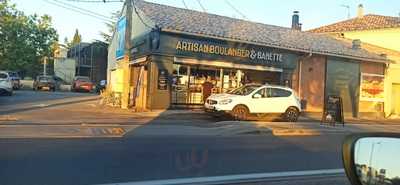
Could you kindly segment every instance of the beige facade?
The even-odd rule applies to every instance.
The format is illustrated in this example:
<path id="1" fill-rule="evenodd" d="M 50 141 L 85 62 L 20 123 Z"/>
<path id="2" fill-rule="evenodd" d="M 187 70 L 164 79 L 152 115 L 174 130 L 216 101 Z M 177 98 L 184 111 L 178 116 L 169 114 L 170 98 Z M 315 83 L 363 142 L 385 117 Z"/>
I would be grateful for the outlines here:
<path id="1" fill-rule="evenodd" d="M 335 31 L 331 28 L 325 33 L 323 27 L 310 31 L 329 35 L 341 40 L 351 43 L 352 40 L 359 39 L 362 43 L 361 48 L 382 55 L 386 55 L 391 62 L 387 65 L 383 73 L 385 77 L 384 87 L 385 95 L 384 105 L 382 106 L 380 102 L 376 102 L 360 101 L 360 109 L 375 110 L 384 109 L 385 115 L 386 117 L 393 116 L 400 116 L 400 90 L 398 90 L 400 85 L 400 27 L 368 29 L 358 29 L 350 31 Z M 382 69 L 363 69 L 367 71 L 366 73 L 372 72 L 372 74 L 380 74 Z M 338 29 L 342 29 L 340 23 L 336 23 L 335 25 Z M 349 25 L 341 25 L 344 27 Z M 333 26 L 325 26 L 329 28 Z"/>
<path id="2" fill-rule="evenodd" d="M 342 32 L 344 37 L 350 39 L 359 39 L 363 42 L 383 47 L 389 49 L 393 50 L 400 51 L 400 28 L 387 28 L 385 29 L 368 30 L 358 31 Z"/>
<path id="3" fill-rule="evenodd" d="M 59 77 L 61 78 L 68 83 L 72 83 L 74 76 L 75 78 L 76 66 L 76 62 L 74 59 L 70 58 L 56 58 L 54 61 L 54 74 Z"/>

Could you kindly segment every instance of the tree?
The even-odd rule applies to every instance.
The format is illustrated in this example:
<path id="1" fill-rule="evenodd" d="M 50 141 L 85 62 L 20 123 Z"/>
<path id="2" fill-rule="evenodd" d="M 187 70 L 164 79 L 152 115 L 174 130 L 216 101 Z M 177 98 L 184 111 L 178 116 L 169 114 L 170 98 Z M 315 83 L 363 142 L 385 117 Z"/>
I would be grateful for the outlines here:
<path id="1" fill-rule="evenodd" d="M 392 185 L 400 185 L 400 177 L 397 177 L 397 176 L 391 179 L 391 181 Z"/>
<path id="2" fill-rule="evenodd" d="M 105 23 L 107 28 L 107 32 L 100 32 L 100 34 L 103 38 L 105 43 L 110 44 L 112 37 L 113 33 L 117 30 L 115 29 L 116 25 L 116 22 L 118 21 L 113 21 L 111 22 L 107 22 Z M 120 11 L 115 11 L 117 12 L 112 13 L 111 17 L 113 20 L 117 20 L 120 16 Z"/>
<path id="3" fill-rule="evenodd" d="M 75 33 L 71 42 L 70 45 L 72 47 L 80 43 L 81 43 L 81 38 L 82 38 L 78 31 L 78 28 L 77 30 L 76 28 Z"/>
<path id="4" fill-rule="evenodd" d="M 0 1 L 0 69 L 20 71 L 24 75 L 34 76 L 40 73 L 42 68 L 42 62 L 44 57 L 51 57 L 53 53 L 52 44 L 57 41 L 58 36 L 56 31 L 52 26 L 51 17 L 47 15 L 39 16 L 35 14 L 27 16 L 23 12 L 16 9 L 15 5 L 9 4 L 8 0 Z"/>
<path id="5" fill-rule="evenodd" d="M 64 40 L 64 45 L 66 45 L 68 47 L 70 44 L 67 37 L 65 37 Z"/>

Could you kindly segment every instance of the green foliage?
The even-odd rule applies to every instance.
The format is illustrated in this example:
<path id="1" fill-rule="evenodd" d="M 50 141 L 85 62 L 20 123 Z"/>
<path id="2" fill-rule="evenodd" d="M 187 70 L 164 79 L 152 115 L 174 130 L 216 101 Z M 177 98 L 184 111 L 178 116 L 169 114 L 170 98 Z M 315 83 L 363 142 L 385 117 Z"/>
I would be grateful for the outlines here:
<path id="1" fill-rule="evenodd" d="M 8 4 L 8 0 L 0 1 L 0 69 L 20 71 L 23 75 L 34 76 L 41 72 L 42 67 L 41 63 L 44 56 L 51 57 L 53 52 L 52 44 L 57 41 L 58 36 L 55 29 L 52 26 L 51 21 L 51 17 L 47 15 L 39 16 L 35 14 L 27 16 L 22 12 L 16 9 L 15 5 Z"/>
<path id="2" fill-rule="evenodd" d="M 111 41 L 112 37 L 112 35 L 115 31 L 115 29 L 116 21 L 112 21 L 114 22 L 107 22 L 105 23 L 107 27 L 107 32 L 100 32 L 100 34 L 103 38 L 105 43 L 106 42 L 108 45 Z M 118 19 L 120 15 L 120 11 L 115 11 L 117 12 L 112 13 L 111 17 L 113 20 L 117 20 Z"/>

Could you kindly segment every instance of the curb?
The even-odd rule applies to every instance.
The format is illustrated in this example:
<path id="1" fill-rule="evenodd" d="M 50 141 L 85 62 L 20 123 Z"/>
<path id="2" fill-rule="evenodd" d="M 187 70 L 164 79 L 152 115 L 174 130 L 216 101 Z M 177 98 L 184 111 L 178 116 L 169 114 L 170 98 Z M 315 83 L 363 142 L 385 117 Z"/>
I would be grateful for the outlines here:
<path id="1" fill-rule="evenodd" d="M 303 129 L 273 129 L 272 132 L 273 135 L 276 136 L 317 136 L 322 135 L 322 133 L 317 131 L 308 129 L 309 130 Z"/>

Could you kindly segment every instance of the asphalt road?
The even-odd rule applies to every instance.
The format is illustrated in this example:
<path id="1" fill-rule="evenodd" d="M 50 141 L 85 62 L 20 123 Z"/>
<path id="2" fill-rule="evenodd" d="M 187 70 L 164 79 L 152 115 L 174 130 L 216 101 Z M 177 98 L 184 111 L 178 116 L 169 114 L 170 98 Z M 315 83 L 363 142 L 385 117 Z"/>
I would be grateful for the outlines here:
<path id="1" fill-rule="evenodd" d="M 306 137 L 276 137 L 272 135 L 244 135 L 228 137 L 204 136 L 176 136 L 172 137 L 152 136 L 137 136 L 131 133 L 130 137 L 102 139 L 97 138 L 77 139 L 0 139 L 0 185 L 9 185 L 31 184 L 35 185 L 52 184 L 97 184 L 132 181 L 141 181 L 163 179 L 213 176 L 258 173 L 330 169 L 342 168 L 341 155 L 341 142 L 344 136 L 340 134 Z M 57 100 L 73 99 L 86 96 L 96 96 L 88 93 L 16 91 L 13 97 L 0 97 L 0 112 L 7 112 L 12 105 L 17 110 L 7 114 L 17 118 L 25 124 L 34 121 L 46 120 L 48 121 L 62 119 L 76 121 L 83 119 L 113 119 L 130 120 L 131 114 L 123 111 L 99 109 L 93 102 L 77 103 L 45 107 L 37 107 L 28 111 L 25 107 Z M 278 181 L 274 184 L 322 184 L 327 185 L 347 182 L 344 176 L 338 177 L 288 180 Z M 162 120 L 158 118 L 146 123 L 151 124 L 175 124 L 185 121 L 192 124 L 193 117 L 189 114 L 189 118 L 182 120 Z"/>
<path id="2" fill-rule="evenodd" d="M 4 185 L 31 184 L 95 184 L 175 178 L 213 176 L 239 174 L 308 170 L 331 169 L 342 168 L 341 155 L 341 142 L 344 136 L 336 134 L 313 137 L 290 137 L 258 136 L 212 137 L 135 137 L 108 139 L 6 139 L 0 140 L 0 184 Z M 342 177 L 340 181 L 346 181 Z"/>

